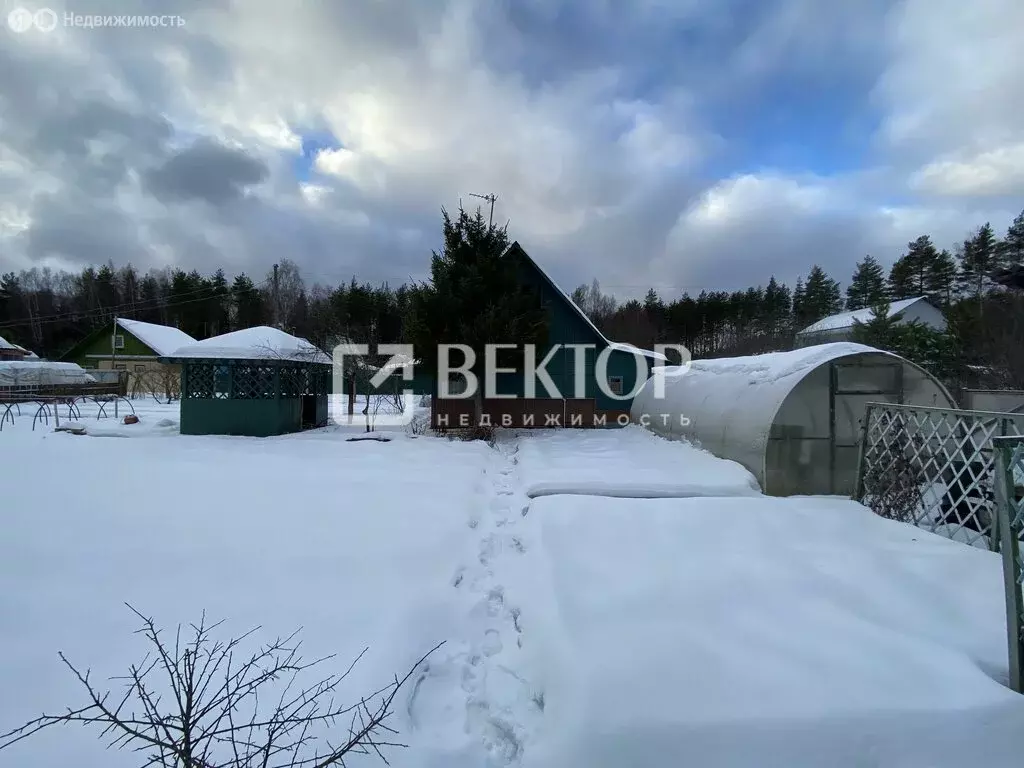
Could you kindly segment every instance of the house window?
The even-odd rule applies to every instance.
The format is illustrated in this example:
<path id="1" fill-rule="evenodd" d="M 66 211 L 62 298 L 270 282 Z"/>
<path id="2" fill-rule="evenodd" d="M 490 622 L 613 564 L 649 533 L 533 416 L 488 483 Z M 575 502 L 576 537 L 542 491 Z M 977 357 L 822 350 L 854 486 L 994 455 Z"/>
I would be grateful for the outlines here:
<path id="1" fill-rule="evenodd" d="M 136 364 L 134 367 L 134 371 L 137 373 L 145 373 L 146 371 L 146 366 L 142 364 Z"/>
<path id="2" fill-rule="evenodd" d="M 127 365 L 123 363 L 115 363 L 113 366 L 113 370 L 122 371 L 126 371 L 127 369 Z"/>
<path id="3" fill-rule="evenodd" d="M 619 376 L 609 377 L 609 387 L 612 394 L 618 395 L 622 395 L 623 391 L 623 377 Z"/>
<path id="4" fill-rule="evenodd" d="M 114 349 L 123 349 L 125 345 L 124 342 L 124 338 L 123 334 L 115 334 L 112 341 L 112 345 Z"/>

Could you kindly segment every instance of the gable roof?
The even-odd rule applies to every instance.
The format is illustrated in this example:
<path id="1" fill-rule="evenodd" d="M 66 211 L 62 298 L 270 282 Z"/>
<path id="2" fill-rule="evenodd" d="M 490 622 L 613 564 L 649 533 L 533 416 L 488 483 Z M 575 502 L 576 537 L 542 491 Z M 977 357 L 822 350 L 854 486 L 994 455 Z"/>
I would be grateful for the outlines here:
<path id="1" fill-rule="evenodd" d="M 177 328 L 130 319 L 117 318 L 117 325 L 132 335 L 156 353 L 157 356 L 164 356 L 187 344 L 196 342 L 194 338 Z"/>
<path id="2" fill-rule="evenodd" d="M 873 318 L 873 308 L 864 308 L 836 314 L 826 317 L 803 329 L 797 335 L 810 334 L 834 330 L 840 330 L 853 327 L 856 322 L 867 323 Z M 889 307 L 889 317 L 895 317 L 902 313 L 915 304 L 922 302 L 928 303 L 926 297 L 916 297 L 892 302 Z"/>
<path id="3" fill-rule="evenodd" d="M 12 349 L 18 351 L 24 350 L 20 347 L 19 346 L 9 342 L 0 335 L 0 349 Z"/>
<path id="4" fill-rule="evenodd" d="M 172 359 L 236 359 L 259 360 L 280 360 L 326 364 L 332 364 L 332 358 L 305 339 L 293 336 L 279 329 L 267 326 L 256 326 L 185 344 L 166 356 Z"/>
<path id="5" fill-rule="evenodd" d="M 606 346 L 616 350 L 646 357 L 652 359 L 667 362 L 667 356 L 654 351 L 642 349 L 634 345 L 622 342 L 614 342 L 606 338 L 586 314 L 572 299 L 541 267 L 522 247 L 517 240 L 507 247 L 502 256 L 512 253 L 515 253 L 525 260 L 565 303 L 591 330 L 597 339 Z"/>

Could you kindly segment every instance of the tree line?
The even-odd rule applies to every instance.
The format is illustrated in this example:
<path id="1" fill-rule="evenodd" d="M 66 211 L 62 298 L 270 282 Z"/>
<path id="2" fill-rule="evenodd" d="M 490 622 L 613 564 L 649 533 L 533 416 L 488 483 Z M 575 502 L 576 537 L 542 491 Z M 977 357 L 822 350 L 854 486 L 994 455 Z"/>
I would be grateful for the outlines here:
<path id="1" fill-rule="evenodd" d="M 765 284 L 731 292 L 710 290 L 664 299 L 653 287 L 643 300 L 620 301 L 602 291 L 598 281 L 577 287 L 571 297 L 608 337 L 646 347 L 659 342 L 684 343 L 696 358 L 791 349 L 797 331 L 831 314 L 922 296 L 944 309 L 950 321 L 950 335 L 970 370 L 992 370 L 1000 385 L 1024 386 L 1020 297 L 996 284 L 992 275 L 1024 264 L 1024 212 L 1020 213 L 1001 237 L 987 222 L 951 249 L 940 249 L 926 233 L 914 239 L 888 271 L 870 254 L 855 264 L 845 287 L 817 263 L 791 287 L 773 277 Z M 117 316 L 176 326 L 198 339 L 254 325 L 278 325 L 327 349 L 342 338 L 378 341 L 408 341 L 413 298 L 428 285 L 374 285 L 355 279 L 340 285 L 307 284 L 295 262 L 284 259 L 259 280 L 242 272 L 229 280 L 222 268 L 209 275 L 173 268 L 139 273 L 133 265 L 88 267 L 77 273 L 38 268 L 0 275 L 0 335 L 46 356 L 58 356 L 94 329 L 108 324 Z"/>

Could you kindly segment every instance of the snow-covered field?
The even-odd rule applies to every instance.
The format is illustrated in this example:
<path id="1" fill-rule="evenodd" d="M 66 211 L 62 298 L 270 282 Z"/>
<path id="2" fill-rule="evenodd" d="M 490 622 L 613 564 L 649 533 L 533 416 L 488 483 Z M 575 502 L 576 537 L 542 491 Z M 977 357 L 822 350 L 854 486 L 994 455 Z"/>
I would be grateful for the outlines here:
<path id="1" fill-rule="evenodd" d="M 337 652 L 339 667 L 369 646 L 343 691 L 353 698 L 375 689 L 440 641 L 447 641 L 403 694 L 393 724 L 410 748 L 390 753 L 391 764 L 410 768 L 692 766 L 1018 766 L 1024 754 L 1024 699 L 1003 686 L 1008 667 L 999 556 L 877 518 L 858 504 L 833 499 L 772 499 L 757 495 L 744 468 L 638 430 L 550 431 L 502 435 L 495 447 L 388 430 L 391 442 L 346 442 L 359 428 L 333 428 L 273 439 L 178 436 L 175 407 L 136 403 L 142 423 L 125 427 L 84 412 L 85 437 L 31 428 L 31 414 L 0 431 L 0 583 L 0 732 L 39 713 L 79 702 L 78 691 L 56 657 L 60 650 L 101 677 L 122 673 L 144 653 L 127 601 L 166 626 L 207 616 L 226 619 L 225 635 L 262 624 L 264 640 L 302 626 L 308 656 Z M 106 751 L 94 734 L 76 727 L 52 732 L 0 752 L 0 765 L 135 766 L 134 754 Z"/>

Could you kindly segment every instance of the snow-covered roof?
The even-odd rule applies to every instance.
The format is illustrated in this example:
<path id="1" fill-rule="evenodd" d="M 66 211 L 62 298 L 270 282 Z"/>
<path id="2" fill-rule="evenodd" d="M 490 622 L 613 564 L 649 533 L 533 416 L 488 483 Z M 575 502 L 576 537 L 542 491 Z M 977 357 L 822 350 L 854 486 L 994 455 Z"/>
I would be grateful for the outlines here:
<path id="1" fill-rule="evenodd" d="M 331 358 L 306 340 L 289 334 L 279 329 L 266 326 L 258 326 L 229 333 L 184 345 L 166 356 L 171 358 L 277 360 L 331 364 Z"/>
<path id="2" fill-rule="evenodd" d="M 96 382 L 95 378 L 77 364 L 60 362 L 20 360 L 21 361 L 0 361 L 0 387 L 45 386 L 91 383 Z"/>
<path id="3" fill-rule="evenodd" d="M 9 342 L 0 335 L 0 349 L 16 350 L 25 351 L 20 347 L 19 346 Z"/>
<path id="4" fill-rule="evenodd" d="M 667 362 L 667 357 L 660 353 L 650 350 L 643 349 L 627 343 L 609 341 L 586 314 L 573 300 L 527 252 L 516 241 L 507 247 L 503 256 L 516 247 L 529 260 L 541 275 L 555 290 L 559 292 L 565 301 L 591 329 L 598 339 L 602 341 L 608 346 L 619 351 L 638 354 L 651 359 Z"/>
<path id="5" fill-rule="evenodd" d="M 706 449 L 719 456 L 739 461 L 765 483 L 765 451 L 777 414 L 786 398 L 811 374 L 825 364 L 843 358 L 868 354 L 902 360 L 899 356 L 858 343 L 838 342 L 805 347 L 791 351 L 751 356 L 693 361 L 687 365 L 661 367 L 644 385 L 632 403 L 631 418 L 661 434 L 696 440 Z M 955 401 L 936 383 L 947 399 L 938 405 L 951 407 Z"/>
<path id="6" fill-rule="evenodd" d="M 850 328 L 854 326 L 856 322 L 867 323 L 873 318 L 873 308 L 864 308 L 836 314 L 826 317 L 800 331 L 798 335 Z M 918 302 L 927 301 L 926 297 L 916 297 L 892 302 L 889 307 L 889 316 L 895 316 L 903 312 Z"/>
<path id="7" fill-rule="evenodd" d="M 194 338 L 177 328 L 130 319 L 118 318 L 117 325 L 134 336 L 151 349 L 159 356 L 166 356 L 183 346 L 195 342 Z"/>

